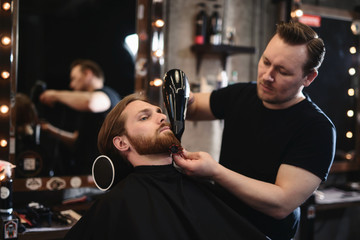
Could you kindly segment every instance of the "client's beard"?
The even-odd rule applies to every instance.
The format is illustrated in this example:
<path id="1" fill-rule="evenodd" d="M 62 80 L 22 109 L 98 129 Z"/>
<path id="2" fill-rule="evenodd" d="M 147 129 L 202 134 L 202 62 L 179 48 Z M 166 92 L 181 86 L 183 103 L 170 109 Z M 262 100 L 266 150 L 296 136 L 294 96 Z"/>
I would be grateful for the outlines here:
<path id="1" fill-rule="evenodd" d="M 126 133 L 126 135 L 130 142 L 137 152 L 141 155 L 158 154 L 169 153 L 169 147 L 175 144 L 180 146 L 181 145 L 180 141 L 176 138 L 172 131 L 168 131 L 166 132 L 165 132 L 160 135 L 157 133 L 155 137 L 149 137 L 137 136 L 133 137 L 129 136 L 130 135 Z M 165 126 L 166 125 L 162 125 L 161 127 Z"/>

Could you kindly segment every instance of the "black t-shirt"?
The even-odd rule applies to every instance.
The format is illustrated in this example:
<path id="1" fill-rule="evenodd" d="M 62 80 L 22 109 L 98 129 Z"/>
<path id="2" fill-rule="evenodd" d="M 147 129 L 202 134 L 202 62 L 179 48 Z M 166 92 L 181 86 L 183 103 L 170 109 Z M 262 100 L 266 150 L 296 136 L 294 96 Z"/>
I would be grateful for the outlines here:
<path id="1" fill-rule="evenodd" d="M 335 127 L 326 115 L 308 98 L 286 109 L 276 110 L 266 109 L 257 95 L 255 83 L 238 83 L 211 93 L 210 105 L 214 116 L 220 119 L 224 119 L 224 127 L 220 159 L 220 163 L 230 169 L 249 177 L 271 183 L 275 183 L 277 173 L 280 165 L 284 163 L 306 169 L 325 181 L 334 157 L 335 147 Z M 298 208 L 284 220 L 277 220 L 263 214 L 240 202 L 233 199 L 235 207 L 240 211 L 263 232 L 274 239 L 290 239 L 295 234 L 300 215 Z"/>
<path id="2" fill-rule="evenodd" d="M 68 233 L 64 239 L 69 240 L 112 239 L 153 240 L 217 240 L 222 239 L 233 240 L 267 240 L 265 236 L 246 220 L 225 204 L 210 191 L 207 186 L 180 173 L 171 165 L 162 166 L 143 166 L 135 167 L 133 172 L 98 200 L 94 204 Z"/>
<path id="3" fill-rule="evenodd" d="M 76 170 L 77 172 L 81 171 L 82 173 L 87 174 L 91 173 L 92 164 L 95 159 L 99 154 L 97 146 L 97 141 L 98 133 L 104 120 L 106 116 L 116 104 L 120 101 L 120 97 L 118 93 L 110 87 L 105 86 L 101 89 L 94 90 L 104 92 L 110 99 L 111 103 L 111 107 L 106 111 L 97 113 L 89 112 L 80 112 L 78 119 L 78 126 L 79 134 L 78 139 L 76 143 L 75 150 L 75 158 Z"/>

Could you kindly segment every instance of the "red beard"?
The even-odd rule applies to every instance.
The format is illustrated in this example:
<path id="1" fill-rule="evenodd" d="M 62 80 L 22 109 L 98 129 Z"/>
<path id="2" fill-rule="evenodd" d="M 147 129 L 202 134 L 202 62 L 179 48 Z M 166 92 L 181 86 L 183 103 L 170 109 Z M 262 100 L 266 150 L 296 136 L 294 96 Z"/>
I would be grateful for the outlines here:
<path id="1" fill-rule="evenodd" d="M 176 145 L 181 145 L 180 141 L 176 138 L 172 131 L 169 131 L 159 134 L 157 130 L 155 137 L 148 137 L 138 136 L 132 137 L 127 134 L 126 135 L 130 142 L 137 152 L 141 155 L 158 154 L 169 153 L 169 147 L 175 144 Z M 163 124 L 159 129 L 167 125 L 169 124 Z"/>

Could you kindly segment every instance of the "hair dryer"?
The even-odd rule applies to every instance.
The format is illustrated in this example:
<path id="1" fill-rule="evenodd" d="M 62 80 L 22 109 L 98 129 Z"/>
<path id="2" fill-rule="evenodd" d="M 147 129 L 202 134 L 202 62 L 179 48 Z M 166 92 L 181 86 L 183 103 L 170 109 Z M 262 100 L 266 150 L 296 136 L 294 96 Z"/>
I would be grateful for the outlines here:
<path id="1" fill-rule="evenodd" d="M 164 103 L 168 114 L 169 120 L 171 124 L 171 128 L 177 139 L 180 141 L 185 128 L 185 121 L 188 99 L 189 99 L 190 91 L 188 80 L 184 72 L 178 69 L 172 69 L 165 73 L 163 80 L 163 86 L 162 90 Z"/>

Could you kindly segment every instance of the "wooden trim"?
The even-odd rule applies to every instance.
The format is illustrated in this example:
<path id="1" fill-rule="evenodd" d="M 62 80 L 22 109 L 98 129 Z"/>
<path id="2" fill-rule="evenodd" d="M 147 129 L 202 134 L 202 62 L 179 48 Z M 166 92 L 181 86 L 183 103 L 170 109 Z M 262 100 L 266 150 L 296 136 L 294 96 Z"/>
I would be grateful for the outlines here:
<path id="1" fill-rule="evenodd" d="M 65 176 L 30 178 L 18 178 L 14 179 L 13 184 L 13 192 L 39 191 L 49 191 L 65 189 L 71 188 L 88 187 L 96 187 L 93 179 L 91 175 L 84 175 L 80 176 Z"/>

